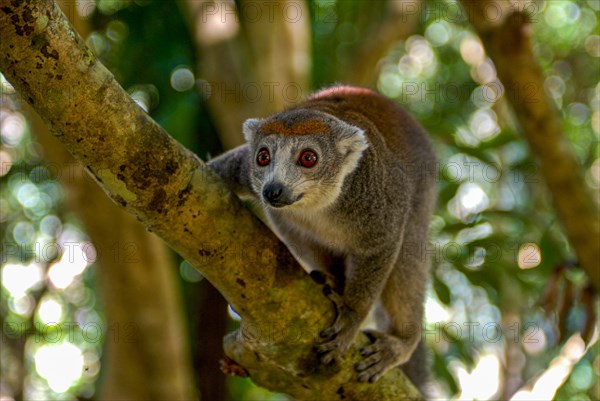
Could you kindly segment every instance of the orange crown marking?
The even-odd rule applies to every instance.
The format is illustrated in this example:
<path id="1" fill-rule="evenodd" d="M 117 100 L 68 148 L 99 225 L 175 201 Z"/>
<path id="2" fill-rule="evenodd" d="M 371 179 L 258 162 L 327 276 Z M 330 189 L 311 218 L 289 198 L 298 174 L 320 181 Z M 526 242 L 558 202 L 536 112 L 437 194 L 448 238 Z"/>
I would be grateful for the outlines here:
<path id="1" fill-rule="evenodd" d="M 290 127 L 285 126 L 281 121 L 270 121 L 265 123 L 260 127 L 260 131 L 267 135 L 272 134 L 277 134 L 285 136 L 300 136 L 320 133 L 324 134 L 328 134 L 328 127 L 324 122 L 316 120 L 310 120 L 298 123 Z"/>
<path id="2" fill-rule="evenodd" d="M 346 86 L 335 86 L 328 88 L 324 89 L 314 94 L 309 98 L 314 99 L 326 99 L 330 97 L 334 97 L 338 96 L 340 97 L 355 96 L 370 96 L 377 95 L 375 91 L 365 88 Z"/>

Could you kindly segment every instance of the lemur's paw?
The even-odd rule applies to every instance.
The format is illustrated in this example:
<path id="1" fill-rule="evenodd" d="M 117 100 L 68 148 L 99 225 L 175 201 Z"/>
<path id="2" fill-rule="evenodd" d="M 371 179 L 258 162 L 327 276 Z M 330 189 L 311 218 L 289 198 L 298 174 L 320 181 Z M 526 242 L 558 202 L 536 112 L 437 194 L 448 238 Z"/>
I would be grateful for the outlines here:
<path id="1" fill-rule="evenodd" d="M 341 297 L 340 292 L 340 284 L 338 279 L 332 274 L 323 271 L 313 270 L 309 274 L 312 280 L 318 284 L 323 286 L 322 290 L 325 296 L 335 305 L 338 311 L 343 303 L 342 295 Z"/>
<path id="2" fill-rule="evenodd" d="M 334 304 L 336 311 L 336 316 L 339 316 L 343 307 L 343 297 L 338 293 L 331 287 L 329 285 L 325 284 L 322 290 L 326 298 Z"/>
<path id="3" fill-rule="evenodd" d="M 327 365 L 334 362 L 340 362 L 343 352 L 340 351 L 341 347 L 338 341 L 334 340 L 323 343 L 315 346 L 315 350 L 318 355 L 319 360 L 322 364 Z"/>
<path id="4" fill-rule="evenodd" d="M 329 273 L 318 270 L 311 270 L 309 274 L 310 278 L 318 284 L 323 285 L 324 285 L 332 281 L 331 275 Z"/>
<path id="5" fill-rule="evenodd" d="M 339 361 L 351 345 L 359 330 L 361 319 L 360 321 L 354 312 L 342 307 L 338 312 L 335 322 L 329 327 L 320 333 L 321 338 L 326 341 L 315 346 L 315 350 L 319 357 L 320 362 L 324 364 L 328 364 L 334 361 Z"/>
<path id="6" fill-rule="evenodd" d="M 364 332 L 374 341 L 369 345 L 361 349 L 360 353 L 363 359 L 354 366 L 358 374 L 358 382 L 375 382 L 389 370 L 397 366 L 406 362 L 410 357 L 412 353 L 412 349 L 407 348 L 406 343 L 399 338 L 384 333 L 368 330 Z"/>

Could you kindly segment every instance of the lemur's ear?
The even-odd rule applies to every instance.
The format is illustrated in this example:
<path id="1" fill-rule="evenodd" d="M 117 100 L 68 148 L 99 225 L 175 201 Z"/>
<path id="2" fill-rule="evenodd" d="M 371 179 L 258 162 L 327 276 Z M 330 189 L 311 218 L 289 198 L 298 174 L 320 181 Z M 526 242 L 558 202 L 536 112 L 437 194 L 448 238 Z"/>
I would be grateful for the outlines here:
<path id="1" fill-rule="evenodd" d="M 365 133 L 363 129 L 340 120 L 337 124 L 339 138 L 336 144 L 339 150 L 342 154 L 355 153 L 361 153 L 368 148 L 369 145 Z"/>
<path id="2" fill-rule="evenodd" d="M 243 131 L 244 137 L 247 142 L 251 142 L 258 128 L 262 121 L 262 119 L 252 118 L 251 119 L 247 119 L 243 124 Z"/>

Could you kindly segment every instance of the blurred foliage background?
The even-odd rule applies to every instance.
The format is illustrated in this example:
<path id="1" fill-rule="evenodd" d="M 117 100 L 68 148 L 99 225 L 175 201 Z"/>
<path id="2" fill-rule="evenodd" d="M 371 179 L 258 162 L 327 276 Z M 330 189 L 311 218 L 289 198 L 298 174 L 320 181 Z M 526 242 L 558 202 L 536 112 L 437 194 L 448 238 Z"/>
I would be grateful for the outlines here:
<path id="1" fill-rule="evenodd" d="M 424 251 L 432 258 L 432 281 L 426 305 L 427 332 L 433 370 L 433 394 L 440 399 L 565 399 L 592 400 L 600 398 L 600 357 L 597 326 L 589 331 L 590 303 L 585 303 L 586 275 L 569 261 L 575 258 L 552 208 L 549 194 L 505 98 L 494 67 L 458 2 L 434 0 L 422 5 L 412 32 L 392 42 L 376 66 L 375 88 L 411 111 L 433 136 L 438 154 L 439 202 L 432 224 L 432 245 Z M 22 109 L 9 83 L 2 79 L 0 220 L 2 224 L 2 335 L 0 396 L 4 399 L 92 399 L 103 384 L 107 342 L 126 341 L 135 330 L 124 322 L 109 323 L 97 288 L 98 252 L 75 213 L 67 205 L 61 179 L 69 170 L 45 160 L 29 111 Z M 205 159 L 223 151 L 216 121 L 206 102 L 215 95 L 214 82 L 199 72 L 206 61 L 198 50 L 182 2 L 142 0 L 132 1 L 79 1 L 78 9 L 90 29 L 84 40 L 133 98 L 175 138 Z M 600 1 L 551 1 L 530 3 L 535 54 L 544 74 L 544 91 L 553 101 L 597 204 L 600 185 Z M 312 90 L 343 80 L 356 66 L 357 49 L 364 45 L 365 32 L 387 17 L 388 2 L 318 0 L 308 4 Z M 201 368 L 202 353 L 209 340 L 202 336 L 203 329 L 214 324 L 221 328 L 211 334 L 219 345 L 223 331 L 235 328 L 235 314 L 213 296 L 201 296 L 211 291 L 196 271 L 182 259 L 177 261 L 196 385 L 224 380 L 215 364 Z M 231 378 L 220 400 L 284 400 L 288 397 L 259 388 L 246 379 Z M 101 252 L 115 256 L 125 250 L 117 245 Z M 587 328 L 587 347 L 578 333 Z M 217 305 L 210 318 L 205 314 Z M 592 303 L 597 315 L 598 301 Z"/>

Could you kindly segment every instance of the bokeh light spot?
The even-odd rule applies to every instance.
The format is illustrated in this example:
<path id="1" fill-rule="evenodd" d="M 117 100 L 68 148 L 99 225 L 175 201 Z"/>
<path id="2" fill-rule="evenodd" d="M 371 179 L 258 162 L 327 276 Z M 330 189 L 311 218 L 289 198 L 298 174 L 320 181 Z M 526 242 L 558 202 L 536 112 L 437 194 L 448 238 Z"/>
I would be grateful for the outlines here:
<path id="1" fill-rule="evenodd" d="M 187 67 L 178 67 L 172 71 L 170 81 L 171 85 L 175 90 L 179 92 L 183 92 L 189 90 L 193 88 L 195 84 L 195 78 L 193 72 Z"/>
<path id="2" fill-rule="evenodd" d="M 69 389 L 81 375 L 83 367 L 83 356 L 81 350 L 71 343 L 66 342 L 59 344 L 43 345 L 36 350 L 34 357 L 36 370 L 41 377 L 45 379 L 52 390 L 58 393 L 62 393 Z"/>
<path id="3" fill-rule="evenodd" d="M 542 259 L 541 251 L 539 246 L 535 243 L 525 243 L 519 248 L 518 257 L 518 264 L 519 268 L 524 269 L 528 269 L 536 267 L 541 263 Z"/>
<path id="4" fill-rule="evenodd" d="M 40 302 L 38 307 L 37 314 L 41 322 L 45 324 L 60 322 L 62 319 L 63 313 L 63 309 L 62 305 L 58 300 L 53 297 L 45 296 Z"/>

